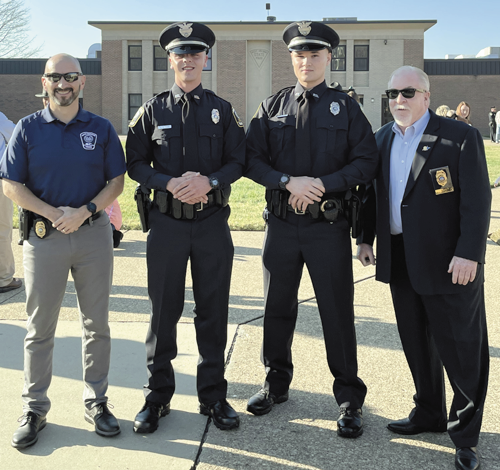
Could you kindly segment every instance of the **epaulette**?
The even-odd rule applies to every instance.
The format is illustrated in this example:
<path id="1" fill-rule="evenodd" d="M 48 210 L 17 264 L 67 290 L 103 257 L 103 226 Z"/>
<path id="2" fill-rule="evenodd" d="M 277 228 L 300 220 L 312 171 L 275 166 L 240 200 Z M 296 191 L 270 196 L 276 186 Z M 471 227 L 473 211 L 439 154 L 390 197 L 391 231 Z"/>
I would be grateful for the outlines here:
<path id="1" fill-rule="evenodd" d="M 342 88 L 341 84 L 339 82 L 335 81 L 336 82 L 332 82 L 328 87 L 335 90 L 346 94 L 346 93 Z"/>
<path id="2" fill-rule="evenodd" d="M 295 85 L 293 86 L 285 87 L 274 94 L 265 99 L 263 103 L 266 103 L 267 109 L 267 111 L 271 114 L 276 103 L 279 103 L 280 99 L 284 96 L 288 94 L 295 89 Z"/>

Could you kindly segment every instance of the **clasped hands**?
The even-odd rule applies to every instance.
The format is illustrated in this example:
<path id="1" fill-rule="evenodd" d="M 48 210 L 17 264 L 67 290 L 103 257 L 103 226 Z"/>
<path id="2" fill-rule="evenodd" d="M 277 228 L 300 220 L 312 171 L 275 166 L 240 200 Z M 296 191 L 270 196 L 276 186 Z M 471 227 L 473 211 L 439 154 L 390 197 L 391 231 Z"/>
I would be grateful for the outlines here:
<path id="1" fill-rule="evenodd" d="M 290 177 L 290 181 L 287 183 L 286 188 L 291 194 L 289 198 L 288 202 L 293 208 L 301 211 L 305 211 L 308 205 L 321 201 L 322 197 L 325 192 L 325 188 L 321 179 L 305 176 L 299 177 Z"/>
<path id="2" fill-rule="evenodd" d="M 184 203 L 193 204 L 201 202 L 206 204 L 208 200 L 207 194 L 212 190 L 210 183 L 209 178 L 197 172 L 187 171 L 181 177 L 171 178 L 167 184 L 166 189 L 171 193 L 174 198 L 179 200 Z"/>

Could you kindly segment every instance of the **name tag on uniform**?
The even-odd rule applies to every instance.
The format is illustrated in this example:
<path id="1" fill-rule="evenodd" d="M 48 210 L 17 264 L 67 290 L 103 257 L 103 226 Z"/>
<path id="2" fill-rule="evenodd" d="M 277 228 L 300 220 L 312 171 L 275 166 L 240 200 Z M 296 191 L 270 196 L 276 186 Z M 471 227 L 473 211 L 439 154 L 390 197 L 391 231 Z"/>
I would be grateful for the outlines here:
<path id="1" fill-rule="evenodd" d="M 162 126 L 158 126 L 158 129 L 162 130 L 163 129 L 168 129 L 172 128 L 172 125 L 160 125 Z"/>
<path id="2" fill-rule="evenodd" d="M 429 171 L 436 195 L 440 195 L 452 192 L 454 191 L 454 189 L 448 165 L 444 167 L 438 168 L 429 170 Z"/>

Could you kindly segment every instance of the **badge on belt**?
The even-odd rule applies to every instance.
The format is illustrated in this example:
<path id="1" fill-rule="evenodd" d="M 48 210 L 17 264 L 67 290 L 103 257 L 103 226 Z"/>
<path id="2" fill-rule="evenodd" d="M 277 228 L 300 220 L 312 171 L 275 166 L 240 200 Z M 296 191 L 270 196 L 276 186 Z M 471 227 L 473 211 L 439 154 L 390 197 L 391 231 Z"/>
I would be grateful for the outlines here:
<path id="1" fill-rule="evenodd" d="M 48 220 L 41 218 L 36 218 L 33 222 L 34 229 L 35 235 L 39 238 L 43 239 L 48 234 L 50 229 L 49 222 Z"/>
<path id="2" fill-rule="evenodd" d="M 434 189 L 436 195 L 441 195 L 455 191 L 454 190 L 450 172 L 448 165 L 444 167 L 429 170 Z"/>

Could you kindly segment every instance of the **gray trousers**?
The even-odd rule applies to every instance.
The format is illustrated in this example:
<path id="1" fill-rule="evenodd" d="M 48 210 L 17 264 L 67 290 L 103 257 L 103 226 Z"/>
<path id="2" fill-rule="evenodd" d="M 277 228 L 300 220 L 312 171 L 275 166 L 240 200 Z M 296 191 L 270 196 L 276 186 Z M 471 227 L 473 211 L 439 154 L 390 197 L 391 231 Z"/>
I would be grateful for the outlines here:
<path id="1" fill-rule="evenodd" d="M 93 226 L 85 225 L 72 234 L 66 235 L 51 228 L 49 235 L 40 240 L 32 229 L 29 238 L 23 245 L 26 295 L 27 331 L 24 346 L 24 363 L 25 383 L 22 396 L 24 411 L 32 411 L 42 416 L 46 415 L 50 408 L 50 401 L 47 395 L 52 376 L 52 361 L 56 326 L 70 271 L 74 280 L 82 329 L 82 351 L 84 390 L 83 395 L 85 406 L 89 409 L 99 403 L 107 401 L 106 392 L 108 384 L 108 374 L 110 359 L 110 335 L 108 323 L 109 298 L 112 280 L 113 262 L 112 231 L 108 216 L 105 214 L 94 222 Z"/>

